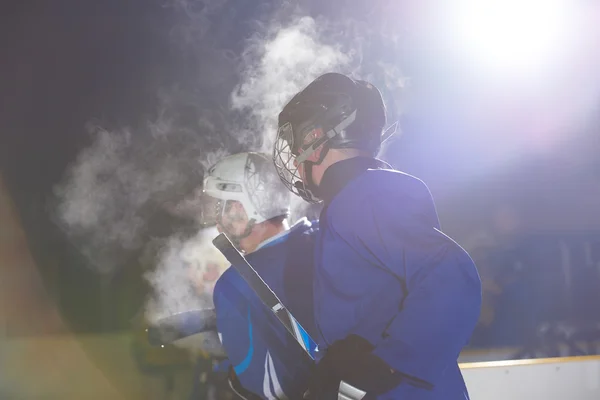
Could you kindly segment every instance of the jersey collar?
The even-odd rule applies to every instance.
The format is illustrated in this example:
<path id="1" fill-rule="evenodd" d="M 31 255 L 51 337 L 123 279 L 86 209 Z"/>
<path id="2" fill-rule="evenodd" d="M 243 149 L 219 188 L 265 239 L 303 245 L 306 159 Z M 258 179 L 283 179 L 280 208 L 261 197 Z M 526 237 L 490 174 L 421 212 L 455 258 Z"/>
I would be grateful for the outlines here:
<path id="1" fill-rule="evenodd" d="M 295 223 L 292 227 L 277 234 L 267 239 L 260 243 L 254 251 L 256 251 L 272 243 L 290 233 L 302 227 L 310 226 L 310 223 L 306 217 L 303 217 Z"/>
<path id="2" fill-rule="evenodd" d="M 327 168 L 323 175 L 322 179 L 319 186 L 319 193 L 326 205 L 330 203 L 337 194 L 352 180 L 360 175 L 368 169 L 392 169 L 388 164 L 375 158 L 367 157 L 356 157 L 344 160 L 335 163 Z"/>

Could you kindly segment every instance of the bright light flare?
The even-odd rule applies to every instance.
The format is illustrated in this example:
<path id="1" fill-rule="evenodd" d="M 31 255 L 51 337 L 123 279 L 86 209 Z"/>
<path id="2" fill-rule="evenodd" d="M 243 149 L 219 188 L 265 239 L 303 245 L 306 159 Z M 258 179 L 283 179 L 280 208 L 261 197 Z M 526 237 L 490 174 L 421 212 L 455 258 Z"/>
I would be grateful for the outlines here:
<path id="1" fill-rule="evenodd" d="M 508 73 L 547 66 L 557 59 L 564 50 L 570 36 L 574 30 L 573 19 L 574 4 L 569 0 L 460 0 L 453 3 L 452 18 L 454 45 L 459 47 L 471 60 L 500 73 Z"/>

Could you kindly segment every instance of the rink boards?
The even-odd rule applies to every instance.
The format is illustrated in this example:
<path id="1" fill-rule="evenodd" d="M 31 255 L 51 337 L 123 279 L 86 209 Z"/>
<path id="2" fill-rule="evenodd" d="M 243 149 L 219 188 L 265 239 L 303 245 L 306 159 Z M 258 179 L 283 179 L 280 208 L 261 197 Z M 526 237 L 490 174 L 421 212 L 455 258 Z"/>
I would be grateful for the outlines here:
<path id="1" fill-rule="evenodd" d="M 584 357 L 551 358 L 543 359 L 462 363 L 461 368 L 472 400 L 535 400 L 539 399 L 548 400 L 600 400 L 600 356 L 586 356 Z"/>

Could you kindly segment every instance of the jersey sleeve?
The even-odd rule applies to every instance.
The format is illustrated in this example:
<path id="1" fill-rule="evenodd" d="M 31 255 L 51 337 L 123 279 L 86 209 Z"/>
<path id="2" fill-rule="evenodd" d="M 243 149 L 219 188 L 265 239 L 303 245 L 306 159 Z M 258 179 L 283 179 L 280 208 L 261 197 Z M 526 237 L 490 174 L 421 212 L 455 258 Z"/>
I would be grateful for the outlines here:
<path id="1" fill-rule="evenodd" d="M 252 334 L 252 326 L 248 315 L 243 315 L 238 305 L 241 300 L 238 293 L 232 284 L 237 278 L 232 270 L 228 270 L 218 280 L 214 290 L 213 296 L 217 318 L 217 328 L 220 339 L 234 370 L 238 375 L 244 372 L 249 366 L 252 356 L 253 351 Z"/>
<path id="2" fill-rule="evenodd" d="M 406 294 L 397 314 L 390 323 L 379 343 L 375 343 L 374 353 L 399 372 L 429 383 L 437 381 L 444 373 L 445 369 L 455 364 L 461 349 L 466 345 L 478 318 L 481 299 L 480 280 L 473 262 L 461 247 L 440 231 L 439 222 L 431 194 L 423 182 L 414 177 L 397 185 L 384 185 L 380 190 L 374 191 L 378 196 L 366 196 L 355 233 L 367 252 L 374 255 L 380 265 L 397 279 L 404 287 Z"/>

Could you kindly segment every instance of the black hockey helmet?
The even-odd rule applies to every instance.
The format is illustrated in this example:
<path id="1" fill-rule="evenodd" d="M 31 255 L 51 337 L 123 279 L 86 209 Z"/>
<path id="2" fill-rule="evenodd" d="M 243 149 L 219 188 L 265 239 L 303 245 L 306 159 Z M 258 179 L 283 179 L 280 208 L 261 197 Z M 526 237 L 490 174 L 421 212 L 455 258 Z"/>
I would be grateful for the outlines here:
<path id="1" fill-rule="evenodd" d="M 288 102 L 279 115 L 277 137 L 275 143 L 273 156 L 275 165 L 282 180 L 289 190 L 310 202 L 319 202 L 314 193 L 316 189 L 311 182 L 302 182 L 296 167 L 304 162 L 322 145 L 325 145 L 317 164 L 321 163 L 330 148 L 350 148 L 364 151 L 374 156 L 378 153 L 385 136 L 384 130 L 386 123 L 386 108 L 380 91 L 373 85 L 365 81 L 356 80 L 339 73 L 327 73 L 317 78 Z M 308 138 L 307 135 L 319 129 L 323 134 L 319 137 Z M 306 169 L 310 172 L 310 166 Z"/>
<path id="2" fill-rule="evenodd" d="M 332 130 L 336 130 L 335 135 L 327 140 L 328 146 L 332 148 L 353 148 L 363 150 L 375 154 L 379 151 L 386 122 L 386 111 L 382 95 L 376 87 L 366 81 L 354 80 L 347 76 L 339 73 L 327 73 L 317 78 L 288 102 L 279 115 L 278 125 L 280 129 L 287 124 L 291 125 L 293 136 L 294 145 L 292 151 L 297 155 L 298 150 L 303 142 L 306 134 L 317 128 L 321 129 L 326 133 Z M 342 129 L 338 128 L 342 123 Z"/>

